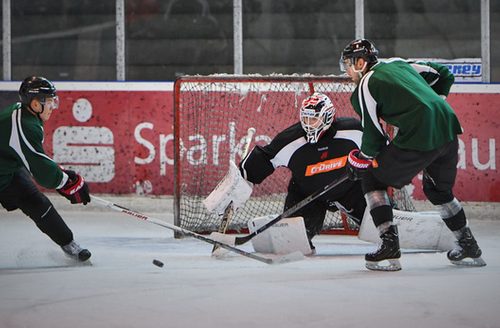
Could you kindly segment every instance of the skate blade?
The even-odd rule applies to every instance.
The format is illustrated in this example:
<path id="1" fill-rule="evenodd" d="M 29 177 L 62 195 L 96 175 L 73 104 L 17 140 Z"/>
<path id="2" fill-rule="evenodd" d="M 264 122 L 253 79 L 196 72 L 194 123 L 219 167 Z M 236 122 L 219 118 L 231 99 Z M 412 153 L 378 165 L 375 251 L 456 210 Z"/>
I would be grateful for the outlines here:
<path id="1" fill-rule="evenodd" d="M 90 256 L 87 257 L 82 260 L 76 255 L 71 255 L 67 253 L 64 252 L 65 257 L 74 261 L 78 265 L 84 266 L 88 264 L 90 261 Z M 89 264 L 89 265 L 93 265 L 91 264 Z"/>
<path id="2" fill-rule="evenodd" d="M 68 255 L 65 256 L 69 259 L 67 260 L 71 260 L 68 266 L 75 267 L 80 267 L 93 266 L 93 264 L 90 259 L 88 259 L 84 261 L 82 261 L 77 258 Z"/>
<path id="3" fill-rule="evenodd" d="M 457 266 L 466 267 L 479 267 L 486 266 L 486 264 L 484 260 L 480 257 L 476 258 L 464 258 L 463 260 L 457 261 L 449 261 L 453 264 Z"/>
<path id="4" fill-rule="evenodd" d="M 400 262 L 398 259 L 386 259 L 388 260 L 377 261 L 379 262 L 373 261 L 366 261 L 366 265 L 365 265 L 367 269 L 377 271 L 398 271 L 402 269 Z M 388 261 L 388 265 L 382 265 L 387 263 Z"/>

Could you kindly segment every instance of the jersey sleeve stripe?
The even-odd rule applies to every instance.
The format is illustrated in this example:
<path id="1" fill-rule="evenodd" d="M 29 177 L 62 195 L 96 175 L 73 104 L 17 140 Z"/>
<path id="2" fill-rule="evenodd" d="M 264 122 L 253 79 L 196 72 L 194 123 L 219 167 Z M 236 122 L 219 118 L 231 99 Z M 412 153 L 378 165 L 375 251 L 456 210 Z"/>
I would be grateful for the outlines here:
<path id="1" fill-rule="evenodd" d="M 14 110 L 12 117 L 12 130 L 10 139 L 9 144 L 15 151 L 22 160 L 27 170 L 31 173 L 30 165 L 25 155 L 22 150 L 21 143 L 19 136 L 21 137 L 23 145 L 24 145 L 33 153 L 44 158 L 49 161 L 54 162 L 51 158 L 44 154 L 36 151 L 33 147 L 28 141 L 23 131 L 21 123 L 21 110 Z"/>
<path id="2" fill-rule="evenodd" d="M 21 114 L 20 110 L 14 110 L 11 116 L 11 123 L 12 127 L 11 134 L 9 141 L 9 145 L 18 155 L 22 161 L 27 170 L 31 173 L 30 167 L 28 162 L 22 151 L 20 142 L 19 137 L 19 133 L 18 128 L 17 121 L 20 120 Z M 16 119 L 16 115 L 20 117 Z"/>
<path id="3" fill-rule="evenodd" d="M 253 152 L 253 148 L 252 151 L 245 157 L 243 161 L 240 165 L 240 166 L 242 170 L 243 179 L 248 180 L 248 176 L 247 171 L 245 167 L 246 164 L 248 159 L 250 158 L 250 154 Z"/>
<path id="4" fill-rule="evenodd" d="M 336 139 L 344 139 L 352 141 L 357 145 L 358 149 L 362 148 L 361 147 L 362 137 L 362 131 L 358 130 L 339 130 L 334 137 Z"/>
<path id="5" fill-rule="evenodd" d="M 21 136 L 25 146 L 35 154 L 44 158 L 52 162 L 54 161 L 49 157 L 43 153 L 38 152 L 34 149 L 25 136 L 25 135 L 22 129 L 21 122 L 21 113 L 19 113 L 18 118 L 18 126 L 19 132 Z"/>
<path id="6" fill-rule="evenodd" d="M 414 63 L 409 64 L 416 70 L 418 74 L 427 73 L 432 74 L 432 82 L 431 80 L 428 84 L 431 86 L 432 86 L 438 81 L 440 76 L 439 72 L 435 69 L 429 66 L 422 64 Z"/>
<path id="7" fill-rule="evenodd" d="M 368 113 L 370 119 L 371 119 L 373 126 L 382 134 L 380 135 L 385 135 L 384 131 L 383 131 L 377 116 L 377 103 L 373 96 L 372 96 L 368 87 L 369 79 L 373 75 L 374 71 L 370 71 L 369 73 L 365 75 L 361 81 L 361 92 L 358 93 L 359 97 L 359 103 L 361 108 L 362 118 L 362 124 L 365 129 L 365 123 L 368 118 L 365 117 L 365 113 Z"/>
<path id="8" fill-rule="evenodd" d="M 301 137 L 297 139 L 288 144 L 279 151 L 273 159 L 271 159 L 271 163 L 273 164 L 274 168 L 280 167 L 281 166 L 288 167 L 288 164 L 295 151 L 307 143 L 306 139 L 303 137 Z"/>

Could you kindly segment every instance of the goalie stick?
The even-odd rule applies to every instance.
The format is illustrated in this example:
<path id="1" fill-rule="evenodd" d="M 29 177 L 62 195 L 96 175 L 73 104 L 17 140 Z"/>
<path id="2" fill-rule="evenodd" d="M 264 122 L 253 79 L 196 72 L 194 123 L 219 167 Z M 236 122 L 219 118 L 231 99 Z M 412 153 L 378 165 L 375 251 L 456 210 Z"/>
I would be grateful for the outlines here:
<path id="1" fill-rule="evenodd" d="M 218 230 L 219 233 L 225 234 L 226 231 L 229 224 L 229 221 L 234 212 L 232 200 L 225 209 L 222 218 L 221 223 Z M 241 158 L 245 158 L 248 153 L 253 136 L 257 130 L 252 127 L 247 130 L 247 134 L 244 149 Z M 219 246 L 215 244 L 212 250 L 212 255 L 216 256 Z"/>
<path id="2" fill-rule="evenodd" d="M 235 239 L 235 245 L 241 245 L 247 242 L 257 235 L 261 233 L 269 228 L 284 218 L 288 217 L 323 195 L 340 184 L 348 179 L 348 174 L 346 173 L 338 179 L 334 181 L 310 195 L 298 203 L 284 211 L 282 214 L 277 217 L 253 232 L 245 236 L 237 237 Z"/>
<path id="3" fill-rule="evenodd" d="M 189 230 L 184 229 L 177 226 L 154 218 L 127 208 L 109 201 L 99 198 L 91 194 L 91 198 L 101 204 L 113 210 L 118 211 L 163 227 L 185 235 L 190 236 L 202 241 L 212 244 L 241 255 L 267 264 L 281 264 L 300 260 L 304 258 L 303 254 L 300 252 L 296 252 L 278 257 L 271 258 L 259 256 L 245 251 L 230 245 L 221 242 L 209 237 L 203 236 Z"/>

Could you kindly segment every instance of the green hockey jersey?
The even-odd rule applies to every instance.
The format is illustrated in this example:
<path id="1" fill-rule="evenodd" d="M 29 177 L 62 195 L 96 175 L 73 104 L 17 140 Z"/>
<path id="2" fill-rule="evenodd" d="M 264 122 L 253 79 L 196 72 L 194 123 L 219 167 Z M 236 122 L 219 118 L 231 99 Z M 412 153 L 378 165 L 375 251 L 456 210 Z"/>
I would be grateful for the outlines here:
<path id="1" fill-rule="evenodd" d="M 0 190 L 10 184 L 14 173 L 24 167 L 28 170 L 38 184 L 43 187 L 50 189 L 56 189 L 62 187 L 63 183 L 63 173 L 55 162 L 45 154 L 42 144 L 44 139 L 43 124 L 38 118 L 27 110 L 22 108 L 19 102 L 0 112 Z"/>
<path id="2" fill-rule="evenodd" d="M 462 133 L 459 121 L 452 109 L 448 104 L 439 94 L 447 95 L 454 80 L 448 71 L 433 63 L 434 69 L 418 71 L 402 58 L 393 58 L 385 62 L 380 62 L 373 67 L 364 75 L 351 97 L 351 102 L 355 111 L 360 115 L 364 130 L 363 134 L 361 151 L 368 156 L 375 157 L 386 143 L 386 134 L 384 129 L 383 122 L 398 128 L 398 132 L 393 142 L 398 148 L 405 149 L 423 151 L 434 149 L 454 139 L 457 135 Z M 438 81 L 439 73 L 443 73 L 443 79 Z M 422 66 L 426 63 L 417 63 Z M 434 90 L 430 84 L 434 85 Z"/>

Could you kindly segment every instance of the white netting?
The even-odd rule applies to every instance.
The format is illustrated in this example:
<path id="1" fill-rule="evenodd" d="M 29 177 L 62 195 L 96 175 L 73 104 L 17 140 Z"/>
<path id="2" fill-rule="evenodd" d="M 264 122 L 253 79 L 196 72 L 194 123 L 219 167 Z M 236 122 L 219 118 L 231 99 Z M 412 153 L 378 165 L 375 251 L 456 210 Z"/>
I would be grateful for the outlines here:
<path id="1" fill-rule="evenodd" d="M 175 136 L 176 140 L 175 163 L 175 221 L 177 225 L 190 230 L 201 232 L 217 231 L 222 219 L 217 215 L 206 211 L 202 201 L 215 187 L 227 172 L 230 158 L 239 164 L 245 141 L 246 130 L 251 127 L 257 128 L 253 144 L 265 145 L 280 131 L 298 121 L 299 109 L 302 100 L 314 92 L 321 92 L 330 97 L 339 116 L 357 116 L 351 107 L 349 99 L 354 87 L 346 77 L 282 76 L 243 76 L 217 75 L 217 76 L 183 77 L 175 82 Z M 261 184 L 254 186 L 252 197 L 230 220 L 229 229 L 239 231 L 246 228 L 248 219 L 282 213 L 289 177 L 288 169 L 277 170 Z M 338 214 L 328 213 L 324 229 L 340 231 L 357 229 L 356 225 Z M 407 195 L 397 191 L 395 199 L 398 207 L 402 209 L 413 209 L 411 201 Z"/>

